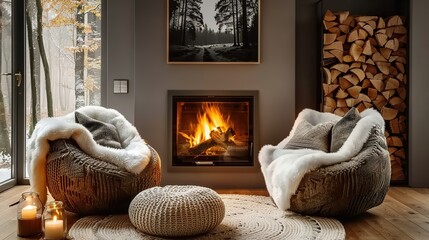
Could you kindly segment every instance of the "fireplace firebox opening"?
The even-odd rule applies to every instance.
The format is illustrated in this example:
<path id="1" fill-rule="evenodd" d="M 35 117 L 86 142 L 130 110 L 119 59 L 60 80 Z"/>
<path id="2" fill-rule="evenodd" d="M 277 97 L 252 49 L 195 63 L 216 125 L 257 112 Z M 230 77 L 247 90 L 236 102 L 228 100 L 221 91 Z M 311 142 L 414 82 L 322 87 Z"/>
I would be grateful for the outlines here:
<path id="1" fill-rule="evenodd" d="M 254 166 L 254 147 L 255 133 L 254 129 L 255 121 L 254 117 L 255 101 L 256 92 L 242 91 L 233 91 L 235 94 L 229 91 L 220 92 L 224 94 L 215 94 L 205 91 L 169 91 L 169 95 L 171 107 L 171 121 L 172 127 L 171 136 L 172 166 Z"/>

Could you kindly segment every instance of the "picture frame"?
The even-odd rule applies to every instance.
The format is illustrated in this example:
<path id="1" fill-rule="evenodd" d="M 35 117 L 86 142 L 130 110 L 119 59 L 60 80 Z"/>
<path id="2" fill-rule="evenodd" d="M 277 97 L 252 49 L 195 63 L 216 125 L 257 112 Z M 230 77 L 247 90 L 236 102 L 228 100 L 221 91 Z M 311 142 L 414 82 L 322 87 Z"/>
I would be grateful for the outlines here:
<path id="1" fill-rule="evenodd" d="M 260 64 L 260 0 L 167 0 L 167 64 Z M 246 19 L 246 24 L 244 24 L 244 19 Z"/>

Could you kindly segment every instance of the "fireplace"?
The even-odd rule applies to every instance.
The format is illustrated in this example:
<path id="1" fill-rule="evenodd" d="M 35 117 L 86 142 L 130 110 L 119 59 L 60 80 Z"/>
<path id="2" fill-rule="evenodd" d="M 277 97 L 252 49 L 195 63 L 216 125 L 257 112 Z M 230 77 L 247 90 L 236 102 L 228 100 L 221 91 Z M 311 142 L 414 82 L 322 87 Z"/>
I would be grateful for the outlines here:
<path id="1" fill-rule="evenodd" d="M 210 91 L 169 91 L 169 97 L 171 113 L 171 146 L 172 166 L 254 166 L 255 118 L 255 104 L 257 92 L 249 91 L 228 91 L 224 92 Z"/>

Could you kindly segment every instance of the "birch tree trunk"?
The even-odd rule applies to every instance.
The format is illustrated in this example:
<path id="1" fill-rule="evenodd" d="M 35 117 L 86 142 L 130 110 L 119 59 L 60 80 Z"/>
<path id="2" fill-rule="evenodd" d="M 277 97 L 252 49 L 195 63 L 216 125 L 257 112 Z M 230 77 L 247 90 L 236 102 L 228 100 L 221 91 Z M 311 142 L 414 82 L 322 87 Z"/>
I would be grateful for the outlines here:
<path id="1" fill-rule="evenodd" d="M 75 98 L 76 96 L 75 108 L 77 109 L 85 105 L 84 86 L 84 65 L 85 55 L 84 51 L 81 49 L 75 52 Z M 76 10 L 76 46 L 78 49 L 82 47 L 85 38 L 83 30 L 84 18 L 83 7 L 81 3 Z"/>
<path id="2" fill-rule="evenodd" d="M 92 82 L 92 87 L 88 90 L 89 100 L 89 104 L 92 105 L 100 105 L 101 94 L 99 90 L 97 90 L 97 86 L 101 86 L 100 73 L 100 69 L 93 66 L 93 67 L 89 68 L 88 71 L 88 75 L 92 78 L 93 84 Z M 92 29 L 93 33 L 100 33 L 99 25 L 97 23 L 96 25 L 97 19 L 97 18 L 95 14 L 91 12 L 88 13 L 88 18 L 87 22 L 89 23 L 93 23 L 92 25 Z M 94 61 L 101 56 L 101 48 L 96 49 L 98 50 L 88 52 L 88 61 Z"/>

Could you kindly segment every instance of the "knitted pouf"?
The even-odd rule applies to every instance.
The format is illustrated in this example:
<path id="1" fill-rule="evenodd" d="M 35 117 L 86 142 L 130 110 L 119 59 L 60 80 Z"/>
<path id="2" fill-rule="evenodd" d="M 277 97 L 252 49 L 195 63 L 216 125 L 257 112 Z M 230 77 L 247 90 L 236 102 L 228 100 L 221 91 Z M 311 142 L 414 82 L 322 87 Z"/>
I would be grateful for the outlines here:
<path id="1" fill-rule="evenodd" d="M 219 195 L 214 191 L 208 188 L 188 185 L 184 186 L 169 185 L 164 187 L 154 187 L 140 192 L 132 201 L 129 207 L 129 216 L 132 223 L 136 228 L 143 232 L 151 235 L 167 237 L 182 237 L 202 234 L 211 231 L 222 222 L 225 214 L 225 207 L 223 202 Z"/>

